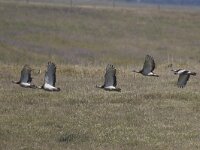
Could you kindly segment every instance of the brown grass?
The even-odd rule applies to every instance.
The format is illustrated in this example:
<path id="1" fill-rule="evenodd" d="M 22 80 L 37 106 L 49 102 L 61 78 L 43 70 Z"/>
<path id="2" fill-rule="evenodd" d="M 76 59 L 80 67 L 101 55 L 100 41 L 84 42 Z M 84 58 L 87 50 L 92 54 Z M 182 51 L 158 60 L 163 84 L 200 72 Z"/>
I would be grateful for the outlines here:
<path id="1" fill-rule="evenodd" d="M 200 129 L 200 113 L 199 75 L 192 77 L 185 89 L 180 89 L 176 87 L 177 76 L 172 75 L 167 65 L 172 62 L 175 67 L 190 69 L 199 73 L 199 45 L 200 33 L 199 26 L 200 12 L 196 10 L 187 10 L 163 8 L 159 10 L 152 7 L 134 7 L 130 9 L 120 8 L 113 9 L 105 8 L 88 8 L 84 7 L 69 8 L 65 6 L 53 6 L 0 3 L 0 77 L 0 115 L 0 149 L 110 149 L 162 149 L 177 149 L 184 150 L 199 149 Z M 57 86 L 61 88 L 61 92 L 52 93 L 37 89 L 28 89 L 12 84 L 10 80 L 18 80 L 21 68 L 25 64 L 30 64 L 36 71 L 41 69 L 41 74 L 33 74 L 33 84 L 42 85 L 46 65 L 49 60 L 54 61 L 57 65 Z M 118 87 L 122 88 L 122 93 L 110 92 L 95 88 L 95 85 L 102 85 L 106 63 L 113 63 L 117 69 Z M 157 64 L 156 73 L 160 74 L 160 78 L 151 78 L 135 75 L 130 70 L 141 68 L 146 54 L 153 55 Z"/>

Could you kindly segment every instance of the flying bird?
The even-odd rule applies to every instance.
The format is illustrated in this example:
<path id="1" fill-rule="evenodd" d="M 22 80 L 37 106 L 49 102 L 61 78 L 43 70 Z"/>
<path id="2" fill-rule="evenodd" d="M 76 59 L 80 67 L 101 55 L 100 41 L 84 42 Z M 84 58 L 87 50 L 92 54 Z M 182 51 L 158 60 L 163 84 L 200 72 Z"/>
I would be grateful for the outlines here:
<path id="1" fill-rule="evenodd" d="M 32 80 L 31 73 L 32 70 L 29 65 L 25 64 L 27 65 L 24 65 L 23 70 L 22 68 L 21 73 L 20 80 L 18 81 L 12 81 L 13 83 L 18 84 L 23 87 L 28 88 L 35 88 L 37 87 L 33 84 L 31 84 Z"/>
<path id="2" fill-rule="evenodd" d="M 117 85 L 116 73 L 116 69 L 112 64 L 108 64 L 106 68 L 106 72 L 104 78 L 105 78 L 104 80 L 104 84 L 101 86 L 96 86 L 97 88 L 101 88 L 108 91 L 116 91 L 120 92 L 121 90 L 121 89 L 116 87 Z"/>
<path id="3" fill-rule="evenodd" d="M 184 69 L 180 69 L 174 70 L 173 69 L 170 71 L 173 71 L 175 75 L 179 75 L 179 77 L 177 82 L 177 86 L 181 88 L 185 87 L 190 77 L 190 75 L 196 76 L 196 72 L 194 72 L 188 71 Z"/>
<path id="4" fill-rule="evenodd" d="M 45 71 L 44 84 L 40 87 L 37 88 L 43 89 L 47 91 L 60 91 L 60 88 L 55 87 L 56 79 L 56 65 L 54 63 L 50 62 L 48 62 L 47 69 L 46 73 Z"/>
<path id="5" fill-rule="evenodd" d="M 133 72 L 139 73 L 145 76 L 151 76 L 158 77 L 160 76 L 154 73 L 153 72 L 155 68 L 155 62 L 152 56 L 148 55 L 146 55 L 145 60 L 143 67 L 140 71 L 133 70 Z"/>

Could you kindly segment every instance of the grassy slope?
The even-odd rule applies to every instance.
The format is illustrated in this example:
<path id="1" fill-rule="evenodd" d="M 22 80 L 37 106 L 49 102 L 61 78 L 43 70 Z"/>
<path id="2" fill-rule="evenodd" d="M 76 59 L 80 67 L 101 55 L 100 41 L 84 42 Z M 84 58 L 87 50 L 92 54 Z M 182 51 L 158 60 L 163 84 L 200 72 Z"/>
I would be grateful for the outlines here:
<path id="1" fill-rule="evenodd" d="M 127 149 L 199 149 L 200 129 L 200 109 L 199 76 L 192 78 L 186 88 L 180 90 L 174 85 L 177 78 L 169 73 L 167 66 L 172 60 L 176 67 L 190 68 L 198 72 L 199 65 L 200 11 L 165 9 L 159 9 L 151 7 L 145 7 L 128 9 L 80 8 L 57 7 L 40 5 L 22 5 L 0 3 L 0 72 L 1 78 L 0 83 L 0 149 Z M 38 90 L 26 89 L 13 85 L 10 81 L 18 78 L 21 67 L 28 62 L 34 68 L 43 70 L 41 75 L 34 75 L 34 82 L 38 85 L 42 84 L 46 63 L 49 59 L 56 62 L 58 67 L 57 75 L 58 79 L 57 84 L 63 90 L 58 93 L 51 93 Z M 115 93 L 99 90 L 93 87 L 103 82 L 103 76 L 104 68 L 107 63 L 114 63 L 118 70 L 118 84 L 122 89 L 122 93 Z M 138 75 L 134 76 L 130 71 L 135 65 L 138 69 L 142 64 L 146 53 L 154 56 L 158 64 L 156 72 L 160 74 L 161 78 L 145 78 Z"/>

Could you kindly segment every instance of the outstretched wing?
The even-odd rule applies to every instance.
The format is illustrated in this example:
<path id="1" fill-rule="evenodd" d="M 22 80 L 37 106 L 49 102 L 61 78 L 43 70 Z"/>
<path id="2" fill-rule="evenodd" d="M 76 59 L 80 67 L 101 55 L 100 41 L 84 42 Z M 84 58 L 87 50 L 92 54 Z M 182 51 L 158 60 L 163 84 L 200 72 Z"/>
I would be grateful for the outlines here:
<path id="1" fill-rule="evenodd" d="M 114 66 L 110 64 L 108 64 L 106 68 L 105 78 L 104 87 L 113 86 L 115 87 L 117 85 L 116 76 L 116 70 Z"/>
<path id="2" fill-rule="evenodd" d="M 146 55 L 145 60 L 142 71 L 143 71 L 144 74 L 147 74 L 151 72 L 155 69 L 155 63 L 153 57 L 149 55 Z"/>
<path id="3" fill-rule="evenodd" d="M 45 74 L 45 83 L 49 84 L 53 86 L 55 86 L 56 80 L 56 65 L 54 63 L 50 62 L 48 62 L 47 70 Z"/>
<path id="4" fill-rule="evenodd" d="M 32 69 L 27 65 L 25 65 L 21 71 L 21 73 L 20 82 L 29 83 L 31 83 L 32 79 L 31 75 L 31 71 Z"/>
<path id="5" fill-rule="evenodd" d="M 178 87 L 182 88 L 186 86 L 188 79 L 189 81 L 190 75 L 186 73 L 183 73 L 179 75 L 178 82 L 177 83 Z"/>

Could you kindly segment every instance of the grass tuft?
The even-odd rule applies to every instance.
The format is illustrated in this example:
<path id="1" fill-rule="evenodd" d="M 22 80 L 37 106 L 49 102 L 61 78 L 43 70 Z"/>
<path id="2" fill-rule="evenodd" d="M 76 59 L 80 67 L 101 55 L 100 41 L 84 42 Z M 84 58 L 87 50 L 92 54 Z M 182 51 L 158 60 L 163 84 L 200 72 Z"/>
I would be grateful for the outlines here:
<path id="1" fill-rule="evenodd" d="M 145 6 L 129 8 L 117 8 L 113 9 L 104 7 L 99 8 L 58 6 L 40 4 L 0 2 L 0 106 L 0 149 L 85 149 L 116 149 L 142 149 L 172 149 L 191 150 L 200 149 L 199 138 L 200 111 L 199 74 L 199 69 L 200 10 L 180 9 L 165 7 L 151 7 Z M 23 88 L 10 82 L 14 80 L 19 80 L 21 68 L 28 63 L 33 69 L 33 83 L 42 86 L 48 60 L 57 64 L 57 79 L 56 86 L 61 88 L 61 92 L 49 92 L 38 89 Z M 116 67 L 118 87 L 122 89 L 121 93 L 115 92 L 110 92 L 94 87 L 103 84 L 106 65 L 110 63 Z M 152 55 L 156 63 L 155 73 L 160 74 L 159 78 L 146 77 L 133 73 L 132 70 L 142 68 L 146 54 Z M 176 84 L 178 77 L 171 72 L 170 63 L 174 69 L 182 68 L 197 72 L 197 76 L 191 77 L 185 88 L 178 88 Z"/>

